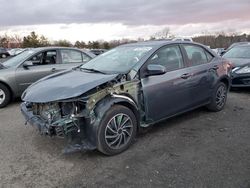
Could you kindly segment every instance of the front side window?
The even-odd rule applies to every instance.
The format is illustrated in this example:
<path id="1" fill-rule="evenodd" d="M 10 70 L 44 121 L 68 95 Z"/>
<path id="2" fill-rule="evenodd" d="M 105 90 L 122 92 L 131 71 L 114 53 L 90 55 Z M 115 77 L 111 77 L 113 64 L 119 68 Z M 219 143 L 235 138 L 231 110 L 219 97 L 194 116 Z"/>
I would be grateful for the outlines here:
<path id="1" fill-rule="evenodd" d="M 171 71 L 179 69 L 184 67 L 184 65 L 182 55 L 179 47 L 177 46 L 168 46 L 170 47 L 165 47 L 158 50 L 149 61 L 150 64 L 161 64 L 159 65 L 165 66 L 167 71 Z"/>
<path id="2" fill-rule="evenodd" d="M 39 53 L 33 56 L 28 60 L 31 61 L 32 61 L 33 65 L 41 65 L 56 64 L 56 57 L 57 55 L 56 50 L 49 50 L 51 51 L 47 51 Z"/>
<path id="3" fill-rule="evenodd" d="M 61 50 L 62 62 L 63 64 L 70 63 L 79 63 L 83 62 L 82 55 L 82 53 L 78 51 L 74 50 Z M 85 56 L 84 59 L 86 61 L 90 60 L 88 58 L 87 60 Z"/>
<path id="4" fill-rule="evenodd" d="M 188 57 L 189 63 L 190 61 L 193 66 L 198 65 L 204 64 L 208 62 L 207 56 L 206 55 L 204 49 L 198 46 L 192 45 L 183 45 L 183 46 L 186 51 Z"/>

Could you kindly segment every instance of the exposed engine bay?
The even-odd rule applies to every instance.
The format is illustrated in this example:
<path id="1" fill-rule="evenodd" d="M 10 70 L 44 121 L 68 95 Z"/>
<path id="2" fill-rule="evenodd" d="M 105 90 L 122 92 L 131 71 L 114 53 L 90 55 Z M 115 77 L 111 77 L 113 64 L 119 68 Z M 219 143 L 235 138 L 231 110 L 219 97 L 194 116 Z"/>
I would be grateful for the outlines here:
<path id="1" fill-rule="evenodd" d="M 38 128 L 41 134 L 45 135 L 61 137 L 67 139 L 68 144 L 64 150 L 64 153 L 68 153 L 81 150 L 91 150 L 96 148 L 96 140 L 97 128 L 102 116 L 113 104 L 126 101 L 132 105 L 137 109 L 141 108 L 138 104 L 140 96 L 140 80 L 126 81 L 125 74 L 109 82 L 97 87 L 78 97 L 64 100 L 60 100 L 46 103 L 24 102 L 21 108 L 23 113 L 30 124 L 39 124 Z"/>

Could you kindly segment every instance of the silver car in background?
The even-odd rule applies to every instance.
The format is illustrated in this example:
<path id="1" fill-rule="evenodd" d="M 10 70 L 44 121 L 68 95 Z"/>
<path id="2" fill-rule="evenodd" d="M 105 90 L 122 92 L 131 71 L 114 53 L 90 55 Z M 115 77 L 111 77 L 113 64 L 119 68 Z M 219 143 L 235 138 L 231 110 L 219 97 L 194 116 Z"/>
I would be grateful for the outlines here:
<path id="1" fill-rule="evenodd" d="M 47 47 L 45 48 L 38 48 L 27 50 L 16 56 L 0 64 L 0 108 L 5 107 L 13 98 L 20 97 L 23 91 L 30 85 L 40 79 L 46 76 L 51 74 L 78 66 L 87 62 L 96 56 L 90 52 L 81 50 L 75 48 L 53 47 Z"/>

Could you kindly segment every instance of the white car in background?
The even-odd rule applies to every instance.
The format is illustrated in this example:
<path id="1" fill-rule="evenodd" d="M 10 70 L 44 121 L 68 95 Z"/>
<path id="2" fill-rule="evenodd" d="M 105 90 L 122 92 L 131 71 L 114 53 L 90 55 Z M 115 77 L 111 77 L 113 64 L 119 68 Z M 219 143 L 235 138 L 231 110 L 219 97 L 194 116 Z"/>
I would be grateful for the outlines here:
<path id="1" fill-rule="evenodd" d="M 10 55 L 11 56 L 15 56 L 21 53 L 27 49 L 19 48 L 14 48 L 8 51 Z"/>
<path id="2" fill-rule="evenodd" d="M 192 38 L 188 37 L 178 37 L 171 40 L 176 41 L 184 41 L 193 42 Z"/>

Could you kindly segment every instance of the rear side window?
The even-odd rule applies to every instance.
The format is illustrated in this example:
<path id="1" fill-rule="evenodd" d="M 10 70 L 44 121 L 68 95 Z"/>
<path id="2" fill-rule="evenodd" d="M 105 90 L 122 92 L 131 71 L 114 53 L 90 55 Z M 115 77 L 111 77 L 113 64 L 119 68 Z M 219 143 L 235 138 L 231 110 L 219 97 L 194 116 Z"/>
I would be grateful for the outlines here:
<path id="1" fill-rule="evenodd" d="M 159 64 L 163 66 L 165 66 L 167 71 L 171 71 L 179 69 L 184 67 L 184 65 L 182 55 L 179 46 L 166 46 L 168 47 L 164 47 L 158 50 L 149 61 L 150 61 L 150 64 Z"/>
<path id="2" fill-rule="evenodd" d="M 62 62 L 63 64 L 70 63 L 79 63 L 83 62 L 82 57 L 82 53 L 78 51 L 72 50 L 61 50 Z"/>
<path id="3" fill-rule="evenodd" d="M 207 63 L 213 58 L 212 55 L 207 52 L 207 54 L 204 49 L 198 46 L 194 45 L 183 45 L 184 48 L 187 54 L 189 61 L 192 65 L 192 66 L 199 65 Z"/>

